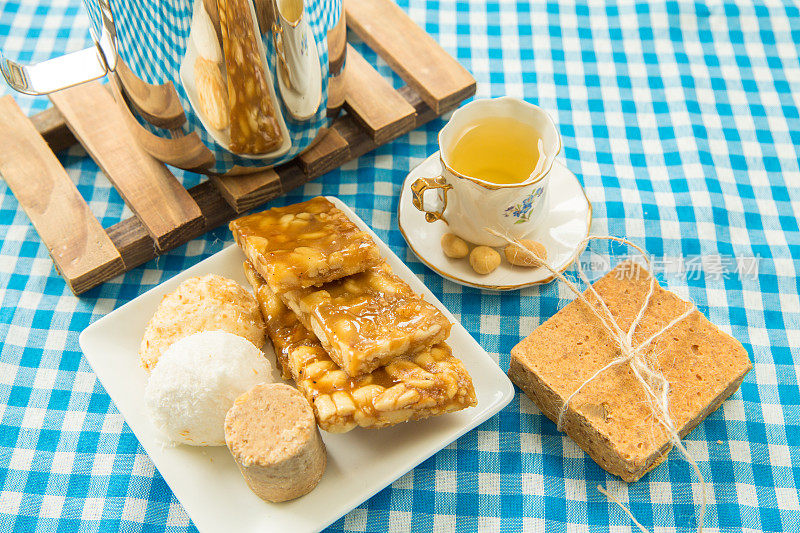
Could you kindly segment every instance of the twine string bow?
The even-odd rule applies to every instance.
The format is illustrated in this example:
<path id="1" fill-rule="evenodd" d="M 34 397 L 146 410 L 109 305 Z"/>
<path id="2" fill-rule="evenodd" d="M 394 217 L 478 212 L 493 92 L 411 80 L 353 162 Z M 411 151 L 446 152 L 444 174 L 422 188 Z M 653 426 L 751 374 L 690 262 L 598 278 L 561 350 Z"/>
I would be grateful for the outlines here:
<path id="1" fill-rule="evenodd" d="M 644 341 L 634 347 L 634 334 L 644 317 L 655 290 L 655 277 L 651 273 L 648 291 L 641 307 L 627 331 L 624 332 L 604 301 L 587 278 L 579 261 L 575 262 L 579 279 L 588 286 L 588 290 L 598 304 L 593 304 L 573 282 L 518 241 L 492 229 L 484 228 L 490 233 L 519 248 L 521 252 L 534 259 L 557 279 L 563 282 L 588 308 L 599 321 L 612 340 L 617 344 L 620 351 L 619 356 L 598 370 L 571 393 L 565 400 L 558 413 L 557 428 L 562 430 L 565 415 L 570 403 L 581 390 L 610 368 L 627 363 L 631 369 L 637 381 L 645 392 L 648 404 L 654 417 L 664 428 L 671 442 L 682 454 L 691 465 L 700 481 L 702 498 L 701 508 L 698 518 L 698 531 L 702 533 L 706 504 L 705 481 L 695 460 L 683 444 L 669 410 L 670 383 L 659 369 L 652 367 L 645 355 L 645 351 L 655 340 L 696 311 L 695 305 L 689 304 L 686 310 Z M 633 248 L 641 255 L 647 266 L 648 271 L 652 272 L 651 262 L 648 255 L 641 247 L 625 239 L 611 236 L 588 236 L 578 245 L 578 250 L 584 250 L 591 240 L 602 240 L 616 242 Z M 599 485 L 598 490 L 620 506 L 626 512 L 641 531 L 647 532 L 626 507 Z"/>

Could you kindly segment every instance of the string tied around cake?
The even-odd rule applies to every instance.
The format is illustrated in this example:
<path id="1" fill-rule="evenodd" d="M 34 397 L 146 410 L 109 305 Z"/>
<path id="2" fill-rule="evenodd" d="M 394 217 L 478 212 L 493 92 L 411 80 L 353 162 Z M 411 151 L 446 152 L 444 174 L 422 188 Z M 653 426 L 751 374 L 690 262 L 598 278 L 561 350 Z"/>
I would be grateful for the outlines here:
<path id="1" fill-rule="evenodd" d="M 659 369 L 651 367 L 645 355 L 645 350 L 662 335 L 688 317 L 697 310 L 695 305 L 689 304 L 686 310 L 644 341 L 634 346 L 634 334 L 644 317 L 654 293 L 656 281 L 648 254 L 639 246 L 625 239 L 612 236 L 588 236 L 578 245 L 578 250 L 584 250 L 592 240 L 616 242 L 634 248 L 642 257 L 651 273 L 649 287 L 643 303 L 627 332 L 623 331 L 608 307 L 586 276 L 580 262 L 576 260 L 576 269 L 579 279 L 587 285 L 597 304 L 593 304 L 575 284 L 561 272 L 523 245 L 519 240 L 489 228 L 483 228 L 488 232 L 519 248 L 520 252 L 534 259 L 557 279 L 565 284 L 588 308 L 599 321 L 612 340 L 618 345 L 620 355 L 595 372 L 568 396 L 559 410 L 556 428 L 561 431 L 566 413 L 570 403 L 584 388 L 607 370 L 626 363 L 645 393 L 648 404 L 655 419 L 663 426 L 671 442 L 681 453 L 691 465 L 701 484 L 701 508 L 698 517 L 698 531 L 702 533 L 706 506 L 705 480 L 695 460 L 683 444 L 669 410 L 670 383 Z M 622 508 L 641 531 L 648 532 L 624 505 L 598 485 L 598 490 Z"/>

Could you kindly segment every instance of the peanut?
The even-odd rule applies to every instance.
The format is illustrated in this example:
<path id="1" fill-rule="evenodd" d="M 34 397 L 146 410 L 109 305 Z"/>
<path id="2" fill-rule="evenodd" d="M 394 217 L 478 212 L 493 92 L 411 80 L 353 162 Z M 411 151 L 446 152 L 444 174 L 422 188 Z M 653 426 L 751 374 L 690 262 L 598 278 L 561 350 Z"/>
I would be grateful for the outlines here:
<path id="1" fill-rule="evenodd" d="M 321 270 L 327 270 L 327 264 L 322 253 L 317 249 L 301 246 L 297 248 L 289 255 L 294 264 L 304 269 L 307 276 L 312 277 L 316 276 Z"/>
<path id="2" fill-rule="evenodd" d="M 415 362 L 421 367 L 425 367 L 434 363 L 434 355 L 429 351 L 424 351 L 415 356 Z"/>
<path id="3" fill-rule="evenodd" d="M 296 368 L 302 368 L 304 367 L 319 356 L 319 352 L 313 348 L 308 346 L 299 346 L 288 353 L 290 367 Z"/>
<path id="4" fill-rule="evenodd" d="M 427 389 L 432 388 L 435 383 L 434 379 L 426 379 L 406 378 L 404 381 L 408 386 L 417 389 Z"/>
<path id="5" fill-rule="evenodd" d="M 266 250 L 269 243 L 268 239 L 258 236 L 248 236 L 245 240 L 246 244 L 251 247 L 258 252 L 262 253 Z"/>
<path id="6" fill-rule="evenodd" d="M 448 257 L 457 259 L 466 257 L 469 253 L 469 246 L 463 239 L 451 233 L 445 233 L 442 237 L 440 243 L 444 254 Z"/>
<path id="7" fill-rule="evenodd" d="M 384 294 L 391 295 L 400 291 L 397 283 L 387 276 L 375 274 L 369 277 L 368 283 L 373 290 Z"/>
<path id="8" fill-rule="evenodd" d="M 335 364 L 331 361 L 317 361 L 306 366 L 304 370 L 304 378 L 313 380 L 318 378 L 327 372 L 335 368 Z"/>
<path id="9" fill-rule="evenodd" d="M 395 409 L 399 398 L 407 389 L 406 385 L 402 383 L 398 383 L 385 391 L 373 401 L 374 406 L 377 411 L 389 411 Z"/>
<path id="10" fill-rule="evenodd" d="M 331 269 L 340 269 L 344 264 L 344 257 L 341 251 L 335 251 L 328 256 L 327 260 L 328 264 Z"/>
<path id="11" fill-rule="evenodd" d="M 543 244 L 533 240 L 526 239 L 518 241 L 525 249 L 515 244 L 509 244 L 504 249 L 504 253 L 507 261 L 513 265 L 528 267 L 535 267 L 540 265 L 542 261 L 547 259 L 547 252 Z"/>
<path id="12" fill-rule="evenodd" d="M 322 231 L 315 232 L 311 232 L 298 235 L 298 239 L 309 240 L 319 239 L 326 236 L 326 232 Z M 307 221 L 303 221 L 302 220 L 303 224 L 307 224 Z"/>
<path id="13" fill-rule="evenodd" d="M 499 253 L 492 248 L 485 246 L 478 246 L 472 250 L 469 256 L 470 264 L 475 272 L 482 275 L 488 274 L 494 271 L 501 263 L 501 258 Z"/>
<path id="14" fill-rule="evenodd" d="M 395 408 L 398 409 L 406 407 L 414 403 L 419 400 L 421 396 L 419 392 L 413 389 L 409 389 L 398 397 Z"/>
<path id="15" fill-rule="evenodd" d="M 314 400 L 314 405 L 317 410 L 317 414 L 320 420 L 325 420 L 336 414 L 336 407 L 330 395 L 324 394 L 317 396 Z"/>
<path id="16" fill-rule="evenodd" d="M 335 405 L 337 413 L 341 416 L 346 416 L 354 413 L 356 409 L 355 404 L 349 394 L 341 391 L 337 391 L 332 394 L 332 398 Z"/>
<path id="17" fill-rule="evenodd" d="M 372 402 L 374 398 L 381 394 L 385 389 L 379 385 L 365 385 L 351 392 L 356 402 L 361 406 L 368 406 Z"/>
<path id="18" fill-rule="evenodd" d="M 405 372 L 408 372 L 416 370 L 419 368 L 416 364 L 410 361 L 402 359 L 396 359 L 387 365 L 385 368 L 386 371 L 390 376 L 395 377 Z"/>
<path id="19" fill-rule="evenodd" d="M 338 389 L 342 388 L 347 383 L 347 376 L 342 370 L 330 370 L 317 379 L 317 387 L 327 390 Z M 336 397 L 334 395 L 334 401 L 336 401 Z"/>
<path id="20" fill-rule="evenodd" d="M 354 281 L 355 280 L 345 278 L 345 281 L 343 285 L 344 289 L 351 295 L 358 295 L 362 293 L 362 286 Z"/>
<path id="21" fill-rule="evenodd" d="M 308 220 L 301 219 L 299 218 L 295 218 L 289 222 L 289 226 L 295 231 L 297 231 L 309 224 Z M 300 234 L 299 238 L 308 238 L 305 234 Z"/>
<path id="22" fill-rule="evenodd" d="M 357 329 L 350 319 L 346 318 L 341 318 L 333 324 L 332 328 L 337 337 L 344 342 L 347 342 L 353 339 L 357 332 Z"/>
<path id="23" fill-rule="evenodd" d="M 306 312 L 312 312 L 318 306 L 331 299 L 330 293 L 323 289 L 319 289 L 305 296 L 300 302 L 301 309 Z"/>

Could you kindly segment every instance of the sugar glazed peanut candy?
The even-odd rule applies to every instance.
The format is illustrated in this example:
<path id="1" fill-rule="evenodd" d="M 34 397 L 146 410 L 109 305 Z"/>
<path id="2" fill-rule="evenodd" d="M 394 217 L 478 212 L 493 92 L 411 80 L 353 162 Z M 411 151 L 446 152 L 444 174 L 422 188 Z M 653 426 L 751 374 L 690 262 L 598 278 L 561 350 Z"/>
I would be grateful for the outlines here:
<path id="1" fill-rule="evenodd" d="M 476 398 L 471 378 L 459 360 L 452 356 L 449 346 L 442 343 L 408 357 L 397 358 L 387 365 L 357 379 L 349 378 L 329 356 L 315 336 L 303 326 L 296 316 L 274 293 L 250 264 L 245 263 L 245 273 L 253 287 L 285 378 L 292 377 L 312 405 L 320 428 L 330 432 L 346 432 L 357 426 L 368 428 L 379 428 L 456 411 L 476 405 Z"/>
<path id="2" fill-rule="evenodd" d="M 246 216 L 230 222 L 230 227 L 235 239 L 249 260 L 270 286 L 274 292 L 281 294 L 287 291 L 317 285 L 360 272 L 381 262 L 380 252 L 370 236 L 356 227 L 344 213 L 323 197 L 317 197 L 307 201 Z"/>
<path id="3" fill-rule="evenodd" d="M 449 335 L 451 324 L 438 309 L 413 292 L 407 283 L 393 273 L 386 262 L 363 272 L 325 284 L 318 288 L 299 289 L 282 294 L 281 298 L 298 317 L 305 327 L 313 331 L 336 364 L 350 377 L 366 374 L 388 363 L 395 357 L 416 352 L 444 341 Z"/>
<path id="4" fill-rule="evenodd" d="M 276 114 L 276 110 L 270 93 L 255 24 L 248 0 L 218 0 L 220 25 L 227 76 L 227 83 L 230 112 L 230 150 L 235 153 L 258 155 L 274 151 L 282 144 L 283 138 Z"/>

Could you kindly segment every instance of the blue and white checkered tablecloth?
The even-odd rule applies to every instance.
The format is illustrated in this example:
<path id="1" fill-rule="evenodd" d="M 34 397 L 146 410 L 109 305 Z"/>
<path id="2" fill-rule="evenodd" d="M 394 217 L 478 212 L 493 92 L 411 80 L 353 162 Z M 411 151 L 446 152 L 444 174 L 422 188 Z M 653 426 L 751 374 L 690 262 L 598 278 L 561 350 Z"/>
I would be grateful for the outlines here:
<path id="1" fill-rule="evenodd" d="M 800 9 L 788 1 L 567 1 L 399 0 L 404 9 L 477 77 L 479 98 L 512 94 L 550 109 L 564 137 L 563 162 L 580 177 L 594 206 L 593 233 L 623 236 L 641 244 L 657 258 L 683 258 L 705 266 L 666 278 L 670 287 L 694 299 L 711 320 L 743 342 L 755 364 L 740 390 L 684 440 L 709 482 L 707 527 L 727 531 L 800 531 L 800 399 L 796 365 L 800 364 L 800 233 L 797 217 L 800 206 Z M 31 224 L 6 186 L 0 183 L 0 516 L 0 531 L 195 530 L 188 517 L 134 437 L 80 352 L 77 335 L 92 321 L 231 243 L 230 233 L 221 228 L 76 299 L 64 286 Z M 620 497 L 647 528 L 662 531 L 693 529 L 699 501 L 698 485 L 689 465 L 677 455 L 635 484 L 626 485 L 605 473 L 519 393 L 505 410 L 413 470 L 333 525 L 332 531 L 422 530 L 631 531 L 631 521 L 594 489 L 601 484 Z M 273 202 L 277 206 L 321 194 L 336 195 L 352 207 L 414 270 L 505 370 L 511 347 L 571 298 L 567 290 L 554 284 L 500 295 L 452 285 L 424 267 L 409 251 L 396 225 L 398 191 L 407 172 L 435 149 L 439 119 Z M 40 60 L 88 45 L 88 22 L 78 0 L 0 0 L 0 47 L 7 56 L 26 61 Z M 62 159 L 104 227 L 131 215 L 119 196 L 80 148 L 71 148 Z M 46 99 L 17 98 L 30 114 L 47 107 Z M 730 262 L 754 263 L 757 268 L 734 272 Z M 182 177 L 188 186 L 202 179 L 189 173 Z M 360 46 L 370 61 L 376 55 Z"/>

